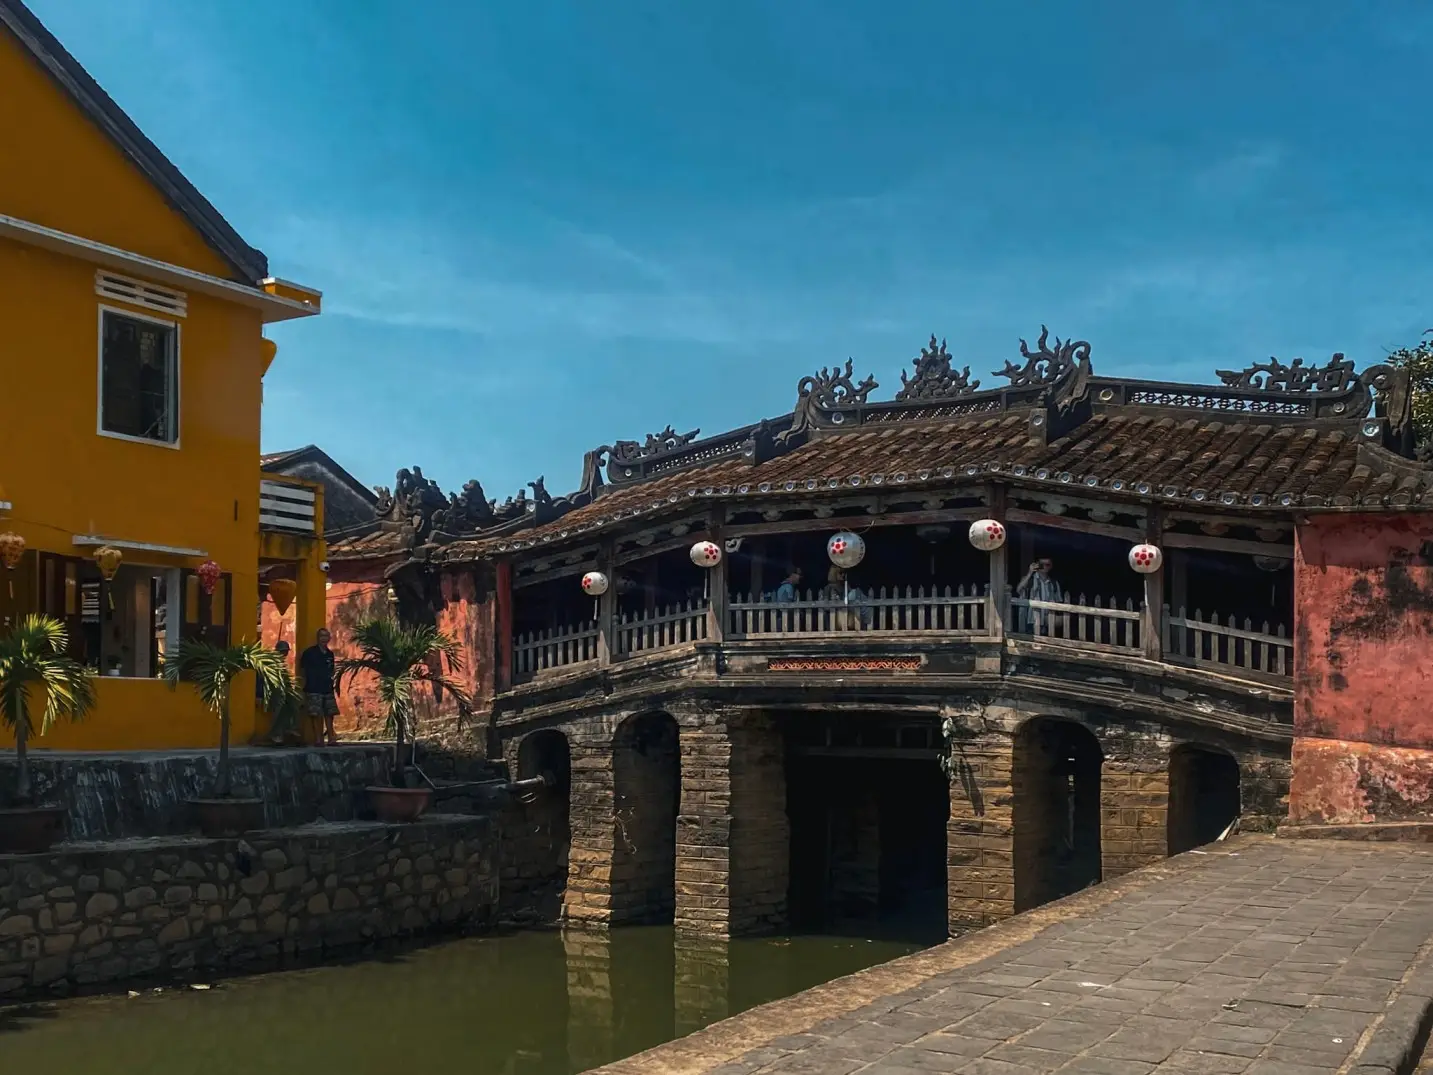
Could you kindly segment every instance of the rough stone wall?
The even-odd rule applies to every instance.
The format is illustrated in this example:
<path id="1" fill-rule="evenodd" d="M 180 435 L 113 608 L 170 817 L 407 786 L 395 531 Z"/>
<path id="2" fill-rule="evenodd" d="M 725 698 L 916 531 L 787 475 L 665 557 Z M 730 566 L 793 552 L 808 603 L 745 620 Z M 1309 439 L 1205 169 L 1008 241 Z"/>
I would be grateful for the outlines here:
<path id="1" fill-rule="evenodd" d="M 576 925 L 604 926 L 610 923 L 612 907 L 612 867 L 615 842 L 615 806 L 613 780 L 612 738 L 617 721 L 588 719 L 568 726 L 571 767 L 571 787 L 569 803 L 570 846 L 567 883 L 563 898 L 562 918 Z"/>
<path id="2" fill-rule="evenodd" d="M 1100 787 L 1100 823 L 1101 880 L 1109 880 L 1167 856 L 1170 752 L 1181 743 L 1191 742 L 1232 753 L 1240 765 L 1242 831 L 1270 831 L 1282 816 L 1289 789 L 1291 765 L 1274 746 L 1265 751 L 1215 733 L 1185 734 L 1165 726 L 1047 709 L 1035 714 L 1016 707 L 971 705 L 955 709 L 964 726 L 981 730 L 956 741 L 952 754 L 954 766 L 948 834 L 948 897 L 950 930 L 955 933 L 987 925 L 1016 911 L 1015 857 L 1045 854 L 1048 832 L 1015 830 L 1015 800 L 1031 792 L 1021 782 L 1030 776 L 1015 756 L 1015 735 L 1025 721 L 1038 715 L 1078 722 L 1095 734 L 1103 754 Z"/>
<path id="3" fill-rule="evenodd" d="M 766 714 L 716 714 L 710 721 L 682 729 L 682 803 L 677 832 L 677 902 L 675 922 L 678 932 L 709 937 L 723 937 L 772 931 L 786 924 L 789 868 L 789 833 L 785 797 L 784 741 L 775 722 Z"/>
<path id="4" fill-rule="evenodd" d="M 957 742 L 952 751 L 952 779 L 950 815 L 947 827 L 948 900 L 948 925 L 952 934 L 959 934 L 1009 917 L 1014 913 L 1013 780 L 1011 743 L 1006 736 L 987 734 Z"/>
<path id="5" fill-rule="evenodd" d="M 544 768 L 552 768 L 559 785 L 509 801 L 502 814 L 501 913 L 504 918 L 553 922 L 561 916 L 564 892 L 567 887 L 571 841 L 569 813 L 571 791 L 570 756 L 565 735 L 557 731 L 541 731 L 506 743 L 504 751 L 507 771 L 520 780 L 539 775 Z M 558 756 L 543 756 L 542 741 L 546 739 Z"/>
<path id="6" fill-rule="evenodd" d="M 263 970 L 425 933 L 466 930 L 489 923 L 495 908 L 497 872 L 495 826 L 489 817 L 433 817 L 409 826 L 357 822 L 271 831 L 242 841 L 173 838 L 75 846 L 41 855 L 0 857 L 0 999 L 111 986 L 127 981 L 190 978 Z"/>
<path id="7" fill-rule="evenodd" d="M 1296 620 L 1294 777 L 1289 806 L 1290 822 L 1356 823 L 1433 819 L 1433 709 L 1426 701 L 1433 689 L 1433 519 L 1423 515 L 1379 516 L 1315 517 L 1299 525 L 1296 534 L 1295 585 Z"/>

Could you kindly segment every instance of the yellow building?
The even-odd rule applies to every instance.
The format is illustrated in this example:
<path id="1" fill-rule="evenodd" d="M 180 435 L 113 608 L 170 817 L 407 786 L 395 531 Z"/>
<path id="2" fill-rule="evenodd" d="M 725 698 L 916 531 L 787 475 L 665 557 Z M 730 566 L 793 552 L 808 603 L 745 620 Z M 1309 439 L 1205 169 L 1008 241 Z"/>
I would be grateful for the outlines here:
<path id="1" fill-rule="evenodd" d="M 320 293 L 270 277 L 265 256 L 245 242 L 18 0 L 0 0 L 0 264 L 0 318 L 6 326 L 0 359 L 0 531 L 22 536 L 26 552 L 14 570 L 0 570 L 0 626 L 31 610 L 47 611 L 70 624 L 74 653 L 101 673 L 97 709 L 84 723 L 54 728 L 34 746 L 73 749 L 212 747 L 218 727 L 189 687 L 171 693 L 157 677 L 161 655 L 183 636 L 221 641 L 255 638 L 262 569 L 298 578 L 302 605 L 323 609 L 321 498 L 313 486 L 265 477 L 261 495 L 259 452 L 262 379 L 276 350 L 263 336 L 264 324 L 318 314 Z M 252 683 L 234 689 L 234 741 L 241 744 L 257 731 Z M 94 557 L 101 547 L 119 550 L 123 562 L 106 582 Z M 205 580 L 212 561 L 222 573 L 209 594 Z"/>

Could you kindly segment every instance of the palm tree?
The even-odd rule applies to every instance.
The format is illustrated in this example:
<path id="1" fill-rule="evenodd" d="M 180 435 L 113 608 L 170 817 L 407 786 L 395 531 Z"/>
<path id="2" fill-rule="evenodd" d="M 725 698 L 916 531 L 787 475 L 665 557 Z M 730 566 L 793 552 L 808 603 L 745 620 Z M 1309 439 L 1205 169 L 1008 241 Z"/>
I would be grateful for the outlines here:
<path id="1" fill-rule="evenodd" d="M 220 718 L 219 758 L 214 787 L 214 797 L 223 799 L 231 794 L 230 752 L 230 695 L 233 682 L 238 673 L 252 670 L 258 678 L 266 707 L 275 699 L 285 698 L 294 690 L 282 655 L 255 642 L 225 647 L 198 640 L 186 640 L 181 642 L 173 658 L 164 660 L 162 675 L 172 690 L 182 680 L 192 683 L 206 706 Z"/>
<path id="2" fill-rule="evenodd" d="M 31 804 L 32 793 L 27 754 L 27 740 L 37 732 L 34 721 L 36 694 L 44 695 L 38 730 L 41 735 L 57 720 L 79 720 L 93 707 L 95 702 L 94 673 L 68 655 L 68 634 L 62 621 L 43 615 L 29 614 L 0 640 L 0 720 L 14 732 L 17 755 L 16 803 L 23 805 Z"/>
<path id="3" fill-rule="evenodd" d="M 350 642 L 359 655 L 337 662 L 335 679 L 338 685 L 361 673 L 370 673 L 377 679 L 379 699 L 385 708 L 388 726 L 395 738 L 392 772 L 393 784 L 402 787 L 405 773 L 404 748 L 415 728 L 414 689 L 419 683 L 428 683 L 436 691 L 446 691 L 453 695 L 461 713 L 466 713 L 471 703 L 466 689 L 448 676 L 462 671 L 461 651 L 457 641 L 434 626 L 409 626 L 387 617 L 362 621 L 353 630 Z"/>

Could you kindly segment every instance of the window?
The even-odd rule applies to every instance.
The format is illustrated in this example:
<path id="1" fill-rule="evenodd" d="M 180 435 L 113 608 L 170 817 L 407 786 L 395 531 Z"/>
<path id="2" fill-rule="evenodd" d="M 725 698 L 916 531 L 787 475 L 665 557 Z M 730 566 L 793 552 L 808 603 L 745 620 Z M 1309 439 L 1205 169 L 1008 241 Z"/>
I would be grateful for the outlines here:
<path id="1" fill-rule="evenodd" d="M 131 564 L 122 565 L 112 580 L 105 582 L 93 562 L 44 554 L 42 558 L 40 585 L 41 603 L 46 613 L 64 620 L 70 635 L 70 655 L 102 675 L 132 678 L 153 678 L 160 674 L 163 655 L 177 632 L 172 629 L 178 619 L 181 572 L 177 569 Z"/>
<path id="2" fill-rule="evenodd" d="M 100 430 L 110 435 L 172 445 L 178 442 L 178 329 L 176 325 L 101 308 Z"/>

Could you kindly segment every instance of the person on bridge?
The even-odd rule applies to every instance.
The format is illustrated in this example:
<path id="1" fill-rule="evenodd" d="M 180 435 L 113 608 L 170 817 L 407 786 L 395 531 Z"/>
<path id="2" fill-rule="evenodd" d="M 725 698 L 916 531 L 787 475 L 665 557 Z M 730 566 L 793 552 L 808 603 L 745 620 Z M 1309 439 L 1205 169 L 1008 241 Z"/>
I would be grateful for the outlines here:
<path id="1" fill-rule="evenodd" d="M 1053 561 L 1049 558 L 1040 558 L 1033 561 L 1016 587 L 1018 597 L 1029 601 L 1059 603 L 1062 599 L 1062 590 L 1053 575 Z M 1023 611 L 1022 616 L 1024 631 L 1036 634 L 1047 634 L 1050 617 L 1048 610 L 1027 607 Z"/>

